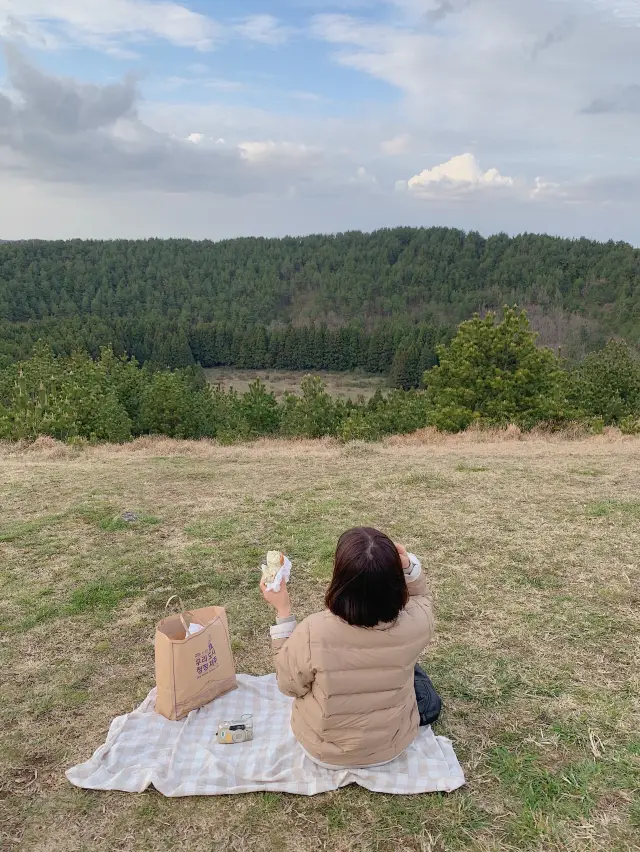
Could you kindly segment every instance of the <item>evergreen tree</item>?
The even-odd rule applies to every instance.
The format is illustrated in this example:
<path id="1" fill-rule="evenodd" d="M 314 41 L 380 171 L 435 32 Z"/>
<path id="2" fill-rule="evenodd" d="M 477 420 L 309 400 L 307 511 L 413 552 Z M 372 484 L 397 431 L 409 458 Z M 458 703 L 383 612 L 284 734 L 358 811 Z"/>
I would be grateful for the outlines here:
<path id="1" fill-rule="evenodd" d="M 549 350 L 536 347 L 536 336 L 530 329 L 526 313 L 506 308 L 504 318 L 500 323 L 491 312 L 483 320 L 479 316 L 461 324 L 450 346 L 439 346 L 439 365 L 425 374 L 424 381 L 429 401 L 433 407 L 432 422 L 438 427 L 456 431 L 478 420 L 499 426 L 514 423 L 527 427 L 544 420 L 555 420 L 564 417 L 567 409 L 564 400 L 566 382 L 557 357 Z"/>
<path id="2" fill-rule="evenodd" d="M 603 350 L 589 354 L 578 367 L 573 371 L 571 397 L 575 406 L 583 415 L 601 418 L 605 425 L 616 425 L 627 418 L 640 419 L 640 360 L 625 342 L 610 341 Z"/>
<path id="3" fill-rule="evenodd" d="M 420 352 L 415 344 L 412 344 L 396 351 L 389 375 L 390 384 L 394 387 L 406 390 L 417 387 L 421 381 L 420 368 Z"/>
<path id="4" fill-rule="evenodd" d="M 49 342 L 54 352 L 68 355 L 80 346 L 97 359 L 102 345 L 160 366 L 190 363 L 182 332 L 195 360 L 206 366 L 243 365 L 257 368 L 262 362 L 262 342 L 248 343 L 245 334 L 262 328 L 266 336 L 266 366 L 308 370 L 364 368 L 372 372 L 389 372 L 397 352 L 416 344 L 421 354 L 421 370 L 433 365 L 433 351 L 453 327 L 477 311 L 496 310 L 506 301 L 537 305 L 532 321 L 544 342 L 562 347 L 576 365 L 590 351 L 600 348 L 611 338 L 625 338 L 633 350 L 640 345 L 640 250 L 623 243 L 570 240 L 527 234 L 511 238 L 503 233 L 486 239 L 479 235 L 446 228 L 393 228 L 366 234 L 356 232 L 299 239 L 206 241 L 171 240 L 129 241 L 28 241 L 0 244 L 0 354 L 15 361 L 25 358 L 38 338 Z"/>
<path id="5" fill-rule="evenodd" d="M 247 433 L 248 437 L 271 435 L 277 432 L 280 424 L 280 410 L 274 395 L 268 391 L 262 382 L 257 380 L 250 385 L 248 392 L 243 395 L 241 403 L 241 413 L 247 425 Z"/>

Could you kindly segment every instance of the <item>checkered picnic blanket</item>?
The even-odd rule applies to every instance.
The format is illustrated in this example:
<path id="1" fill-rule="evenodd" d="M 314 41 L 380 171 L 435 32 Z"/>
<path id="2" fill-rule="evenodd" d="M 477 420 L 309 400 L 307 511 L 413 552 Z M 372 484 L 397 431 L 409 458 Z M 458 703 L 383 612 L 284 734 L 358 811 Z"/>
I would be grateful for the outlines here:
<path id="1" fill-rule="evenodd" d="M 308 758 L 293 736 L 290 725 L 291 700 L 280 693 L 274 675 L 259 677 L 238 675 L 238 689 L 214 701 L 180 721 L 169 721 L 154 712 L 155 690 L 151 692 L 136 711 L 113 720 L 105 744 L 98 749 L 90 760 L 69 770 L 65 775 L 72 784 L 85 789 L 142 792 L 151 785 L 167 797 L 250 793 L 256 791 L 275 791 L 309 796 L 334 790 L 355 783 L 375 792 L 394 794 L 414 794 L 432 792 L 450 792 L 465 784 L 463 772 L 449 740 L 444 737 L 436 737 L 430 728 L 423 728 L 414 743 L 400 756 L 390 763 L 377 768 L 331 770 L 320 767 Z M 217 727 L 222 721 L 237 718 L 249 712 L 254 718 L 254 741 L 224 746 L 216 742 Z"/>

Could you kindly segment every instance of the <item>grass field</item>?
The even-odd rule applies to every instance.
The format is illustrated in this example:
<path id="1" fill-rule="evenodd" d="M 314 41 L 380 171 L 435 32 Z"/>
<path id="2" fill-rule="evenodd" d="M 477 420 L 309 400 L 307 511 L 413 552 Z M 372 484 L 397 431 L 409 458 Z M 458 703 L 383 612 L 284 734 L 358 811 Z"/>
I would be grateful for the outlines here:
<path id="1" fill-rule="evenodd" d="M 214 368 L 205 370 L 209 382 L 215 385 L 219 384 L 226 390 L 232 387 L 241 394 L 247 391 L 250 383 L 258 377 L 279 400 L 287 391 L 299 394 L 301 381 L 310 372 L 321 377 L 328 392 L 335 398 L 356 400 L 361 396 L 368 400 L 378 388 L 385 389 L 389 386 L 386 377 L 362 373 L 348 373 L 317 371 L 267 371 L 239 370 L 231 368 Z"/>
<path id="2" fill-rule="evenodd" d="M 542 850 L 640 850 L 640 440 L 604 437 L 577 442 L 424 437 L 395 439 L 380 445 L 266 442 L 229 448 L 146 439 L 128 446 L 72 450 L 42 440 L 31 451 L 0 447 L 0 538 L 2 693 L 0 716 L 0 849 L 34 852 L 160 852 L 361 850 L 426 852 Z M 153 686 L 153 631 L 169 595 L 178 590 L 188 604 L 223 603 L 228 607 L 238 671 L 260 674 L 270 670 L 269 613 L 259 598 L 256 567 L 267 548 L 280 547 L 291 555 L 296 573 L 290 589 L 301 617 L 320 607 L 338 533 L 360 522 L 382 527 L 421 556 L 435 591 L 439 638 L 423 659 L 444 699 L 447 709 L 436 731 L 452 738 L 469 782 L 458 794 L 399 798 L 372 794 L 355 787 L 311 799 L 275 795 L 167 800 L 153 791 L 140 795 L 92 793 L 71 788 L 62 773 L 102 744 L 112 716 L 131 710 Z M 124 511 L 139 513 L 134 524 L 121 519 Z"/>

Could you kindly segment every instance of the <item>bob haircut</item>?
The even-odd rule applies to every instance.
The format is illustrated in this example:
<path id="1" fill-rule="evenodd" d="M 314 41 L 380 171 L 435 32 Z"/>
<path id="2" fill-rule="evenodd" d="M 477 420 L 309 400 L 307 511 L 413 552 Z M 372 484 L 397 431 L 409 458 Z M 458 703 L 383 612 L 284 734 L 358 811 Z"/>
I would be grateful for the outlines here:
<path id="1" fill-rule="evenodd" d="M 373 528 L 359 527 L 345 532 L 339 539 L 335 556 L 333 577 L 325 598 L 326 607 L 335 615 L 350 625 L 367 628 L 394 622 L 407 603 L 409 595 L 401 560 L 395 544 L 383 533 Z"/>

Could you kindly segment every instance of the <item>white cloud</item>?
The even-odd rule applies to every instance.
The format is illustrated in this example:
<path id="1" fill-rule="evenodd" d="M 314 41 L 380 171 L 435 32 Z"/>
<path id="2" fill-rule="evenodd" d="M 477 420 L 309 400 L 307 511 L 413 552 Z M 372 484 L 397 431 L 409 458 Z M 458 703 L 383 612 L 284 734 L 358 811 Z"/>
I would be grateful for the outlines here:
<path id="1" fill-rule="evenodd" d="M 636 205 L 640 194 L 640 174 L 619 174 L 599 176 L 588 176 L 578 180 L 561 183 L 537 177 L 529 198 L 540 203 L 546 202 L 553 205 L 557 208 L 562 205 L 581 206 L 594 212 L 600 208 L 615 205 Z M 636 236 L 634 243 L 639 243 Z"/>
<path id="2" fill-rule="evenodd" d="M 376 176 L 367 171 L 367 170 L 364 166 L 360 166 L 357 170 L 355 175 L 349 179 L 349 184 L 357 186 L 373 188 L 378 186 L 378 182 Z"/>
<path id="3" fill-rule="evenodd" d="M 640 25 L 640 4 L 635 0 L 587 0 L 591 5 L 600 10 L 607 12 L 620 22 L 635 25 Z"/>
<path id="4" fill-rule="evenodd" d="M 496 207 L 517 204 L 523 210 L 535 203 L 545 209 L 559 211 L 570 205 L 574 208 L 579 204 L 593 211 L 614 204 L 624 205 L 636 202 L 639 197 L 640 175 L 611 174 L 599 177 L 589 176 L 575 180 L 555 181 L 538 175 L 532 182 L 521 178 L 505 177 L 495 168 L 483 172 L 476 158 L 470 154 L 463 154 L 431 169 L 425 170 L 408 181 L 396 181 L 396 191 L 405 193 L 418 199 L 454 203 L 463 198 L 469 203 L 479 201 L 486 206 L 489 198 Z"/>
<path id="5" fill-rule="evenodd" d="M 234 91 L 244 91 L 248 88 L 246 84 L 240 81 L 221 78 L 212 78 L 201 81 L 205 87 L 221 91 L 233 92 Z"/>
<path id="6" fill-rule="evenodd" d="M 237 33 L 251 41 L 271 46 L 278 46 L 284 44 L 288 39 L 291 33 L 290 29 L 280 24 L 277 18 L 269 14 L 259 14 L 248 17 L 240 24 L 236 27 Z"/>
<path id="7" fill-rule="evenodd" d="M 186 141 L 196 145 L 201 145 L 205 144 L 207 145 L 224 146 L 226 143 L 224 138 L 219 138 L 215 139 L 211 137 L 207 137 L 204 133 L 198 132 L 189 134 L 186 138 Z"/>
<path id="8" fill-rule="evenodd" d="M 476 158 L 470 152 L 454 157 L 444 163 L 415 175 L 407 181 L 407 188 L 412 192 L 429 196 L 438 193 L 460 194 L 482 189 L 512 189 L 515 185 L 514 178 L 501 175 L 495 167 L 483 172 Z"/>
<path id="9" fill-rule="evenodd" d="M 263 162 L 276 159 L 301 160 L 307 160 L 313 158 L 319 153 L 318 149 L 310 147 L 300 143 L 285 142 L 278 142 L 271 140 L 265 141 L 248 141 L 242 142 L 238 145 L 242 158 L 251 162 Z"/>
<path id="10" fill-rule="evenodd" d="M 170 91 L 174 91 L 189 87 L 202 87 L 224 92 L 233 92 L 246 91 L 250 88 L 244 82 L 223 78 L 215 77 L 211 78 L 201 77 L 185 77 L 173 76 L 166 79 L 163 86 Z"/>
<path id="11" fill-rule="evenodd" d="M 180 3 L 155 0 L 0 0 L 0 33 L 41 46 L 52 46 L 59 40 L 113 50 L 119 50 L 116 39 L 137 41 L 150 38 L 160 38 L 177 45 L 205 50 L 210 49 L 221 34 L 221 27 L 207 16 L 193 11 Z"/>
<path id="12" fill-rule="evenodd" d="M 404 20 L 411 23 L 422 22 L 432 26 L 438 24 L 445 19 L 460 12 L 468 5 L 471 0 L 385 0 L 390 6 L 398 11 Z"/>
<path id="13" fill-rule="evenodd" d="M 612 93 L 628 91 L 640 76 L 640 27 L 621 27 L 613 18 L 595 14 L 593 5 L 580 0 L 485 0 L 434 2 L 397 0 L 409 15 L 375 20 L 369 15 L 320 14 L 313 19 L 313 34 L 333 47 L 333 61 L 396 88 L 402 96 L 405 128 L 429 150 L 468 150 L 471 143 L 482 158 L 508 155 L 510 159 L 540 157 L 551 170 L 560 165 L 569 172 L 580 169 L 581 163 L 600 152 L 610 159 L 611 166 L 632 154 L 638 129 L 638 115 L 626 108 L 614 134 L 606 123 L 583 118 L 583 109 L 609 101 Z M 450 7 L 455 10 L 445 16 L 446 27 L 435 27 L 415 12 Z"/>
<path id="14" fill-rule="evenodd" d="M 277 18 L 269 14 L 250 15 L 237 24 L 223 24 L 204 14 L 190 9 L 187 0 L 176 2 L 172 0 L 0 0 L 0 37 L 38 47 L 54 48 L 70 44 L 79 44 L 101 50 L 121 59 L 138 58 L 137 54 L 122 46 L 123 42 L 138 42 L 150 39 L 161 39 L 176 45 L 208 51 L 218 43 L 238 36 L 249 41 L 272 46 L 283 45 L 294 30 L 281 24 Z M 206 75 L 207 67 L 197 63 L 188 68 L 193 74 Z"/>
<path id="15" fill-rule="evenodd" d="M 531 198 L 535 199 L 556 198 L 565 197 L 566 195 L 559 183 L 547 180 L 539 176 L 536 177 L 534 187 L 531 191 Z"/>
<path id="16" fill-rule="evenodd" d="M 349 166 L 333 165 L 320 150 L 297 141 L 253 138 L 240 144 L 220 138 L 223 127 L 218 120 L 217 133 L 205 124 L 192 124 L 186 132 L 159 129 L 140 117 L 137 86 L 131 78 L 105 86 L 82 84 L 70 79 L 52 77 L 33 67 L 14 47 L 5 50 L 12 98 L 0 93 L 0 172 L 21 176 L 24 180 L 77 186 L 96 193 L 108 191 L 144 191 L 196 193 L 210 193 L 230 197 L 259 193 L 280 194 L 292 185 L 313 191 L 314 186 L 347 171 Z"/>
<path id="17" fill-rule="evenodd" d="M 314 92 L 299 90 L 294 90 L 287 93 L 287 96 L 295 100 L 313 102 L 322 102 L 326 100 L 324 97 Z"/>
<path id="18" fill-rule="evenodd" d="M 396 156 L 404 154 L 408 151 L 412 140 L 410 134 L 402 134 L 382 142 L 380 146 L 382 151 L 389 156 Z"/>
<path id="19" fill-rule="evenodd" d="M 133 80 L 106 87 L 42 76 L 36 81 L 18 73 L 21 90 L 9 92 L 9 105 L 0 97 L 0 181 L 10 173 L 55 195 L 71 183 L 97 208 L 110 189 L 124 198 L 145 192 L 150 231 L 188 228 L 173 211 L 170 192 L 200 199 L 203 210 L 214 195 L 221 224 L 217 233 L 229 233 L 228 210 L 236 210 L 235 231 L 273 232 L 279 225 L 266 202 L 290 194 L 299 204 L 284 228 L 331 230 L 406 222 L 497 230 L 551 230 L 568 233 L 584 231 L 615 237 L 637 234 L 640 163 L 636 160 L 640 113 L 636 92 L 640 78 L 640 28 L 619 24 L 631 18 L 632 4 L 576 0 L 360 0 L 305 0 L 307 10 L 351 8 L 352 15 L 317 16 L 311 29 L 337 64 L 371 77 L 360 102 L 357 84 L 321 110 L 294 101 L 315 100 L 316 94 L 288 90 L 303 82 L 290 82 L 276 93 L 264 81 L 252 104 L 219 92 L 237 92 L 243 84 L 213 75 L 234 72 L 190 51 L 173 87 L 198 86 L 188 96 L 140 100 Z M 184 0 L 0 0 L 0 30 L 14 38 L 45 46 L 89 45 L 119 56 L 153 38 L 200 49 L 233 40 L 237 49 L 253 44 L 280 44 L 291 34 L 272 16 L 236 17 L 222 25 L 189 9 L 216 10 L 226 5 Z M 161 17 L 168 8 L 186 11 L 182 30 Z M 478 160 L 457 164 L 451 153 L 472 151 Z M 129 231 L 142 226 L 141 202 Z M 405 192 L 392 193 L 395 178 L 415 176 L 399 183 Z M 287 8 L 299 11 L 304 0 L 288 0 Z M 249 86 L 265 79 L 255 67 Z M 314 204 L 302 205 L 312 195 L 322 207 L 322 217 Z M 384 15 L 370 14 L 385 2 Z M 330 84 L 339 92 L 340 74 Z"/>

